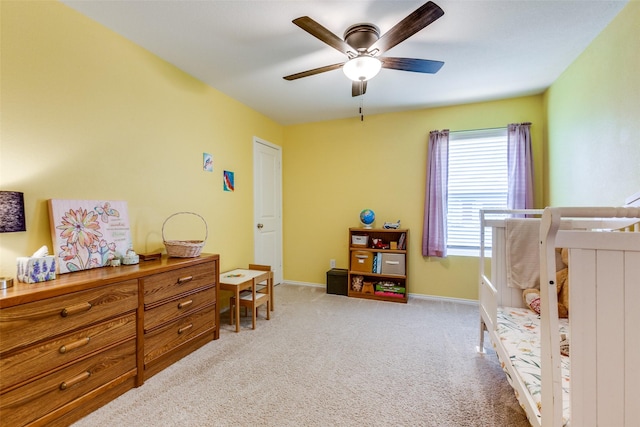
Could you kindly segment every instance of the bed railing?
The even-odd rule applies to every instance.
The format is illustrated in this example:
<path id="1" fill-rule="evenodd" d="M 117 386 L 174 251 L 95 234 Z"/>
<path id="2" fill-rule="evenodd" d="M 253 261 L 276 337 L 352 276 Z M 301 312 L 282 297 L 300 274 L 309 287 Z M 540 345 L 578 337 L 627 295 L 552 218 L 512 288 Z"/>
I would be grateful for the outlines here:
<path id="1" fill-rule="evenodd" d="M 571 247 L 581 231 L 564 230 L 560 231 L 560 224 L 563 218 L 640 218 L 640 208 L 634 207 L 607 208 L 595 207 L 574 208 L 552 207 L 546 207 L 543 213 L 540 231 L 540 242 L 541 326 L 541 370 L 543 379 L 542 384 L 542 409 L 541 413 L 544 425 L 555 426 L 562 426 L 562 381 L 560 357 L 560 342 L 557 336 L 559 326 L 557 300 L 555 253 L 556 247 Z M 629 236 L 628 250 L 638 250 L 637 239 L 633 239 Z M 606 244 L 599 238 L 594 247 L 607 250 Z M 619 241 L 611 246 L 610 250 L 624 250 Z M 584 241 L 580 241 L 580 245 L 584 246 Z"/>
<path id="2" fill-rule="evenodd" d="M 480 329 L 480 339 L 477 349 L 478 353 L 484 353 L 484 331 L 488 328 L 495 328 L 496 322 L 497 308 L 502 305 L 515 306 L 522 306 L 521 290 L 507 287 L 505 271 L 506 267 L 504 254 L 505 248 L 504 227 L 497 227 L 496 223 L 503 223 L 506 216 L 518 215 L 539 216 L 543 213 L 543 209 L 510 210 L 499 209 L 481 209 L 479 213 L 480 221 L 480 246 L 479 269 L 479 292 L 480 308 L 483 312 L 481 316 Z M 492 253 L 497 251 L 497 256 L 491 256 L 491 278 L 487 277 L 485 261 L 488 249 L 486 239 L 486 227 L 492 227 Z M 489 319 L 488 325 L 481 319 Z"/>
<path id="3" fill-rule="evenodd" d="M 546 218 L 539 235 L 541 270 L 539 283 L 547 283 L 541 290 L 542 311 L 554 316 L 541 316 L 541 331 L 542 408 L 536 420 L 534 410 L 526 409 L 529 420 L 539 426 L 541 412 L 545 412 L 543 426 L 562 426 L 562 382 L 560 364 L 560 343 L 556 332 L 558 328 L 556 286 L 548 282 L 556 277 L 556 247 L 570 247 L 570 263 L 578 267 L 572 272 L 572 289 L 588 290 L 590 300 L 585 303 L 583 293 L 572 293 L 571 299 L 582 298 L 572 310 L 572 323 L 577 321 L 578 335 L 571 338 L 571 353 L 580 357 L 572 357 L 571 406 L 575 411 L 571 417 L 573 425 L 611 425 L 604 421 L 597 423 L 596 418 L 620 420 L 621 414 L 628 418 L 634 401 L 640 401 L 640 389 L 636 389 L 640 379 L 636 366 L 640 366 L 640 340 L 634 334 L 635 326 L 640 323 L 640 315 L 627 304 L 619 304 L 629 298 L 634 301 L 640 300 L 640 246 L 637 233 L 624 231 L 638 231 L 640 207 L 615 208 L 548 208 L 544 210 L 515 211 L 494 209 L 480 211 L 481 237 L 479 295 L 481 315 L 479 352 L 484 352 L 484 330 L 494 331 L 497 326 L 497 308 L 503 306 L 523 307 L 521 289 L 508 287 L 506 276 L 505 249 L 507 214 L 541 214 Z M 486 227 L 492 228 L 493 243 L 490 276 L 486 270 L 488 250 L 485 234 Z M 628 278 L 615 283 L 596 277 L 596 271 L 612 271 L 615 276 Z M 626 252 L 626 267 L 610 262 L 610 254 Z M 612 334 L 623 322 L 629 332 Z M 614 360 L 616 365 L 631 365 L 612 370 L 608 360 Z M 519 383 L 515 389 L 526 393 L 526 388 Z M 598 329 L 606 329 L 595 339 L 596 324 Z M 600 312 L 597 321 L 593 312 Z M 622 388 L 626 397 L 620 399 Z M 624 346 L 626 353 L 619 353 Z M 634 425 L 630 420 L 626 425 Z M 604 347 L 607 355 L 602 354 Z"/>

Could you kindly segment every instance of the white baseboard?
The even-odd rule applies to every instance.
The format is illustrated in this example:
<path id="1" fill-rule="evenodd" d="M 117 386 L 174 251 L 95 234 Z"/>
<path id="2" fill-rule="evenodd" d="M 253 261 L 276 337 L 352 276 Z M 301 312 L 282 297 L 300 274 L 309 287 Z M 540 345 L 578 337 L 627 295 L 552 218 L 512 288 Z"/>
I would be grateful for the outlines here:
<path id="1" fill-rule="evenodd" d="M 409 293 L 409 297 L 418 299 L 438 301 L 458 303 L 470 305 L 477 305 L 480 303 L 476 300 L 466 299 L 460 298 L 446 297 L 430 295 L 419 294 Z"/>
<path id="2" fill-rule="evenodd" d="M 326 288 L 326 284 L 321 284 L 306 282 L 305 282 L 285 280 L 284 279 L 283 284 L 288 284 L 305 286 Z"/>
<path id="3" fill-rule="evenodd" d="M 458 298 L 429 295 L 421 294 L 409 293 L 409 297 L 412 298 L 428 300 L 450 302 L 472 305 L 478 305 L 478 301 L 476 300 Z M 322 284 L 307 282 L 284 280 L 282 284 L 288 284 L 306 286 L 315 287 L 326 288 L 326 284 Z"/>

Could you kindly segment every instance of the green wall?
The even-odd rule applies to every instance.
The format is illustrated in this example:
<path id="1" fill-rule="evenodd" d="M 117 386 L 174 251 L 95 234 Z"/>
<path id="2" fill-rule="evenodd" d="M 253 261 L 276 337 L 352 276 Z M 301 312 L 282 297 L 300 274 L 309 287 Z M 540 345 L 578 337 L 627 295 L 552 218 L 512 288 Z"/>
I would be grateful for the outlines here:
<path id="1" fill-rule="evenodd" d="M 545 172 L 548 178 L 545 190 L 545 203 L 552 205 L 621 205 L 626 197 L 640 191 L 640 1 L 631 1 L 610 24 L 557 80 L 546 93 L 546 105 L 548 117 L 548 160 Z"/>

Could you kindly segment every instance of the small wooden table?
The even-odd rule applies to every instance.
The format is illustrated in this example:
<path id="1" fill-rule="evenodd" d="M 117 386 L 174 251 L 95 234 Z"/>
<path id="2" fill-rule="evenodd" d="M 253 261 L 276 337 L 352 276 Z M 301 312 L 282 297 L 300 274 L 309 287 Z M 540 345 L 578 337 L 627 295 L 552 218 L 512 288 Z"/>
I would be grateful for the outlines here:
<path id="1" fill-rule="evenodd" d="M 240 331 L 240 292 L 246 289 L 251 289 L 258 284 L 266 280 L 269 290 L 269 294 L 271 310 L 273 310 L 273 272 L 269 271 L 241 269 L 236 269 L 220 274 L 219 286 L 221 290 L 226 290 L 234 292 L 236 300 L 235 309 L 235 314 L 236 332 Z"/>

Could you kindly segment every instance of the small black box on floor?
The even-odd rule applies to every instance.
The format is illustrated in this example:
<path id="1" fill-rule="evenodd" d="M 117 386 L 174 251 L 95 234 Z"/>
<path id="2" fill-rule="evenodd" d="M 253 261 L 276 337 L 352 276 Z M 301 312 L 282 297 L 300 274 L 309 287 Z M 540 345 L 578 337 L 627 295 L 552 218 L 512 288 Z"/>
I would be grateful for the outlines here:
<path id="1" fill-rule="evenodd" d="M 327 272 L 327 294 L 348 295 L 348 283 L 347 270 L 343 269 L 333 268 Z"/>

